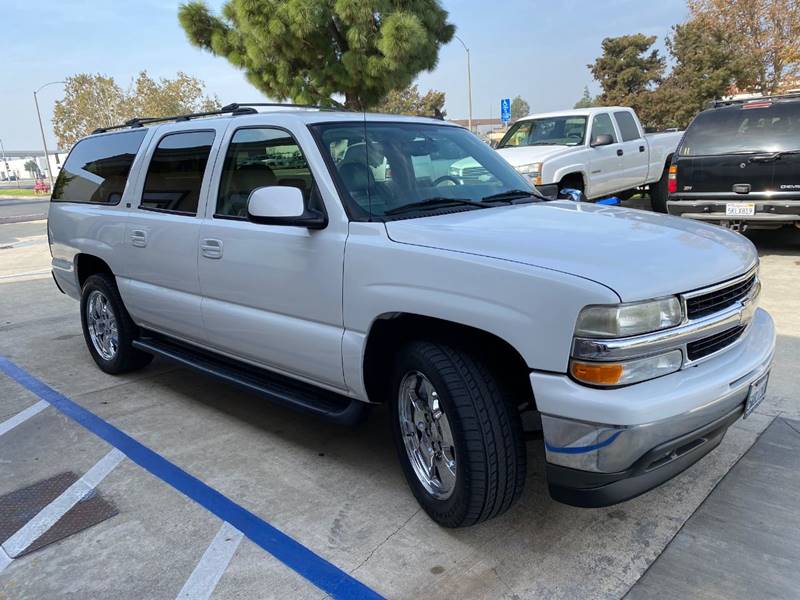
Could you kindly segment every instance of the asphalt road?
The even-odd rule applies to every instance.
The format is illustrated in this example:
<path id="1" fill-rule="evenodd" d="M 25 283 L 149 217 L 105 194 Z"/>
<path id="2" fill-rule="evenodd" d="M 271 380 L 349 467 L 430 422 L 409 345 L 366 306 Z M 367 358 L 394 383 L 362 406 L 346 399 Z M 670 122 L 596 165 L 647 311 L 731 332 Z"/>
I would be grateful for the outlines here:
<path id="1" fill-rule="evenodd" d="M 49 197 L 35 198 L 13 199 L 2 199 L 2 190 L 0 190 L 0 224 L 35 221 L 46 218 L 49 204 Z"/>

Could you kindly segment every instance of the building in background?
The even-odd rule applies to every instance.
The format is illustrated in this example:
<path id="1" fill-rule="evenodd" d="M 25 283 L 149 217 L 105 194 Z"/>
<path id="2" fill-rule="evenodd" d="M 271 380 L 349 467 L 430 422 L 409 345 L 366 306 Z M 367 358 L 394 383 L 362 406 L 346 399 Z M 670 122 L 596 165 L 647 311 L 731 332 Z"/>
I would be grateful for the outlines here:
<path id="1" fill-rule="evenodd" d="M 28 170 L 31 160 L 38 166 L 39 176 L 46 178 L 46 165 L 43 151 L 34 151 L 6 150 L 4 156 L 0 156 L 0 181 L 31 180 L 36 178 L 36 172 Z M 54 180 L 57 175 L 68 153 L 58 151 L 47 155 Z"/>

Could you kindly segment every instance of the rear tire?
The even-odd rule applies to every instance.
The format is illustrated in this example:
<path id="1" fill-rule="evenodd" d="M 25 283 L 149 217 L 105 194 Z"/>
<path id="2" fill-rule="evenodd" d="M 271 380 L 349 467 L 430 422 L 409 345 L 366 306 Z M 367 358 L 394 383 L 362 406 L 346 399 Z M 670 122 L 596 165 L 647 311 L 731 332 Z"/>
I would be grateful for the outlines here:
<path id="1" fill-rule="evenodd" d="M 153 356 L 133 347 L 132 343 L 138 336 L 139 331 L 124 306 L 113 276 L 103 273 L 88 276 L 82 288 L 80 306 L 82 327 L 86 343 L 92 357 L 100 369 L 109 374 L 119 374 L 141 369 L 151 361 Z"/>
<path id="2" fill-rule="evenodd" d="M 650 185 L 650 189 L 651 207 L 654 212 L 667 213 L 668 189 L 669 164 L 666 164 L 661 179 L 657 182 Z"/>
<path id="3" fill-rule="evenodd" d="M 472 354 L 444 343 L 414 340 L 401 349 L 393 374 L 391 403 L 393 432 L 399 458 L 407 481 L 420 505 L 434 521 L 445 527 L 460 527 L 472 525 L 494 517 L 506 511 L 522 493 L 526 472 L 526 451 L 520 417 L 500 382 L 485 364 Z M 427 413 L 416 409 L 421 403 L 434 408 Z M 404 419 L 410 405 L 413 419 Z M 425 468 L 428 464 L 433 477 L 426 477 Z M 416 454 L 408 448 L 420 448 Z"/>

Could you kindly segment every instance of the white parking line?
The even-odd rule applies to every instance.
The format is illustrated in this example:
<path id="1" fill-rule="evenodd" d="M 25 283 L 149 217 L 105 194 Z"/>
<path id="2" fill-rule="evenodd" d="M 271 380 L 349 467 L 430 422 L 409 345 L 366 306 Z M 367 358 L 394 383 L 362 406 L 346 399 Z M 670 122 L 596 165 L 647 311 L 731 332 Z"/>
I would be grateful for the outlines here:
<path id="1" fill-rule="evenodd" d="M 99 461 L 83 476 L 43 509 L 24 526 L 2 544 L 2 548 L 9 557 L 13 559 L 20 555 L 26 548 L 54 525 L 68 511 L 91 492 L 125 457 L 123 453 L 115 448 Z"/>
<path id="2" fill-rule="evenodd" d="M 13 561 L 0 546 L 0 573 Z"/>
<path id="3" fill-rule="evenodd" d="M 201 558 L 194 570 L 178 595 L 177 599 L 206 600 L 210 597 L 236 551 L 244 534 L 227 522 L 223 522 L 222 526 Z"/>
<path id="4" fill-rule="evenodd" d="M 12 279 L 22 277 L 44 275 L 49 274 L 52 272 L 48 269 L 49 270 L 43 270 L 26 272 L 10 274 L 8 275 L 4 275 L 0 276 L 0 280 Z"/>
<path id="5" fill-rule="evenodd" d="M 34 416 L 50 405 L 42 399 L 31 406 L 5 421 L 0 424 L 0 436 L 6 433 L 30 418 Z"/>

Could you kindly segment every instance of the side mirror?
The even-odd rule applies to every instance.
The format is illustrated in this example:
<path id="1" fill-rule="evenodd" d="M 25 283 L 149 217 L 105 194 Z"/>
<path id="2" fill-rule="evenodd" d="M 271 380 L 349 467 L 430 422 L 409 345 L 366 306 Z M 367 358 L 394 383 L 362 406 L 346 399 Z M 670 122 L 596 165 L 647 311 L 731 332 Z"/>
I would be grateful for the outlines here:
<path id="1" fill-rule="evenodd" d="M 249 196 L 247 206 L 248 219 L 253 222 L 263 224 L 307 227 L 311 229 L 323 229 L 327 224 L 327 218 L 323 213 L 306 207 L 301 190 L 295 187 L 287 186 L 271 186 L 254 189 Z"/>
<path id="2" fill-rule="evenodd" d="M 577 189 L 569 188 L 563 188 L 558 192 L 557 199 L 561 199 L 570 200 L 576 202 L 586 202 L 587 199 L 583 192 Z"/>
<path id="3" fill-rule="evenodd" d="M 595 147 L 609 145 L 614 143 L 614 140 L 612 136 L 608 134 L 600 134 L 595 136 L 592 140 L 590 146 Z"/>

